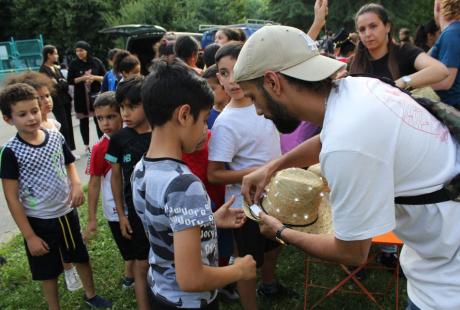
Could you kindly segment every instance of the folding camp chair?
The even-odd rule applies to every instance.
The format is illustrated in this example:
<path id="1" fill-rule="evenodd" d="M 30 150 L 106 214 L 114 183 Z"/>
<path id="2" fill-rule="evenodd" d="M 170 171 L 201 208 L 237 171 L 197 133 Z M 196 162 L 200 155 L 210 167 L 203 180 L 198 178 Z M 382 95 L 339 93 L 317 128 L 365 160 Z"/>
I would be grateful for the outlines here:
<path id="1" fill-rule="evenodd" d="M 383 309 L 376 296 L 383 296 L 387 295 L 394 281 L 395 291 L 395 309 L 398 309 L 399 295 L 399 274 L 400 270 L 399 259 L 398 259 L 395 267 L 393 268 L 383 266 L 375 263 L 375 254 L 368 256 L 368 262 L 361 265 L 350 271 L 345 265 L 320 260 L 315 258 L 307 257 L 305 259 L 305 284 L 304 309 L 312 309 L 318 306 L 318 305 L 338 291 L 358 295 L 366 295 L 379 309 Z M 339 266 L 341 270 L 343 270 L 346 276 L 333 287 L 325 286 L 320 284 L 314 283 L 310 280 L 310 264 L 322 264 Z M 375 269 L 390 270 L 392 271 L 392 275 L 386 286 L 384 291 L 372 292 L 358 279 L 357 274 L 364 269 Z M 372 239 L 372 244 L 379 245 L 396 245 L 399 253 L 403 243 L 391 232 Z M 326 290 L 326 294 L 309 306 L 309 292 L 309 288 L 317 288 Z M 359 290 L 351 290 L 344 288 L 344 285 L 348 283 L 350 280 L 357 286 Z"/>

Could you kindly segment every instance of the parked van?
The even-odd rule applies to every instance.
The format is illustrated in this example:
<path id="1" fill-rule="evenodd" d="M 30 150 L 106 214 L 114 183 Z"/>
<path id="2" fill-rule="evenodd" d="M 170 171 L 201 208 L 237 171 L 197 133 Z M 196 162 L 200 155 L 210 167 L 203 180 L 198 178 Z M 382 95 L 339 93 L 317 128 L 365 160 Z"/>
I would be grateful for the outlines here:
<path id="1" fill-rule="evenodd" d="M 150 63 L 155 56 L 154 45 L 163 38 L 167 31 L 162 26 L 143 24 L 131 24 L 129 25 L 122 25 L 103 29 L 98 32 L 100 33 L 125 38 L 125 49 L 138 57 L 141 63 L 141 70 L 143 74 L 147 74 Z"/>

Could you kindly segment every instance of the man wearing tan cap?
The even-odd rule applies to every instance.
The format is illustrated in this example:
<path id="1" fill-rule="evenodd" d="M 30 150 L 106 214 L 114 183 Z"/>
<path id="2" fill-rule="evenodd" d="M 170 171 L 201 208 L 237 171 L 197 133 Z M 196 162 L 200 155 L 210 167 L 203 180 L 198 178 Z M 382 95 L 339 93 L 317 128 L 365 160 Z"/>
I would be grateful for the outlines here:
<path id="1" fill-rule="evenodd" d="M 346 64 L 320 55 L 313 41 L 299 29 L 283 26 L 266 26 L 255 33 L 244 45 L 234 69 L 234 78 L 248 97 L 253 98 L 258 113 L 272 120 L 281 132 L 291 131 L 302 120 L 322 126 L 321 134 L 305 142 L 290 152 L 243 178 L 242 191 L 248 203 L 258 202 L 264 188 L 276 171 L 290 167 L 306 167 L 318 162 L 331 190 L 330 196 L 335 234 L 331 235 L 303 233 L 285 227 L 273 217 L 262 214 L 261 232 L 270 237 L 277 237 L 317 257 L 346 264 L 355 265 L 366 262 L 372 238 L 393 230 L 405 243 L 399 259 L 408 281 L 409 309 L 460 309 L 460 203 L 449 201 L 412 205 L 394 204 L 394 197 L 413 196 L 436 192 L 460 172 L 459 148 L 446 127 L 408 96 L 397 89 L 378 80 L 361 77 L 350 77 L 333 81 L 333 76 Z"/>

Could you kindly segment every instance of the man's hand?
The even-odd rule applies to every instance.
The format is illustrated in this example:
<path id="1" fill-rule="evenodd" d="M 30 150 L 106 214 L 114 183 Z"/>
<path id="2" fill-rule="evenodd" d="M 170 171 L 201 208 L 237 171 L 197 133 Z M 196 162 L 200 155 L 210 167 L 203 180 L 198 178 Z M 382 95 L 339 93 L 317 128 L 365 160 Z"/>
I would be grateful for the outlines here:
<path id="1" fill-rule="evenodd" d="M 130 225 L 128 218 L 125 216 L 120 216 L 119 219 L 120 229 L 123 237 L 127 239 L 131 240 L 132 236 L 131 235 L 133 232 Z"/>
<path id="2" fill-rule="evenodd" d="M 269 215 L 268 215 L 264 212 L 260 212 L 260 223 L 259 221 L 260 229 L 261 233 L 268 238 L 270 238 L 274 239 L 276 234 L 277 230 L 283 226 L 283 224 L 277 219 Z"/>
<path id="3" fill-rule="evenodd" d="M 79 185 L 75 186 L 72 186 L 72 190 L 70 196 L 71 207 L 74 208 L 81 206 L 85 201 L 85 197 L 81 186 Z"/>
<path id="4" fill-rule="evenodd" d="M 230 208 L 232 204 L 233 204 L 235 200 L 235 196 L 232 196 L 231 199 L 224 204 L 214 213 L 214 217 L 216 222 L 216 226 L 220 228 L 238 228 L 242 226 L 245 222 L 246 216 L 245 218 L 244 211 L 240 208 Z"/>
<path id="5" fill-rule="evenodd" d="M 85 230 L 83 234 L 83 238 L 85 242 L 87 242 L 94 237 L 97 233 L 97 222 L 95 221 L 89 221 Z"/>
<path id="6" fill-rule="evenodd" d="M 256 277 L 256 263 L 252 256 L 251 255 L 247 255 L 243 257 L 239 257 L 235 259 L 234 264 L 241 272 L 241 280 L 248 280 L 255 279 Z"/>
<path id="7" fill-rule="evenodd" d="M 259 201 L 264 191 L 265 186 L 267 185 L 272 177 L 273 173 L 269 167 L 265 165 L 243 177 L 242 184 L 241 193 L 243 194 L 244 198 L 249 205 L 256 203 Z"/>
<path id="8" fill-rule="evenodd" d="M 27 246 L 32 256 L 41 256 L 47 254 L 49 251 L 49 247 L 47 243 L 39 237 L 35 235 L 26 240 L 27 244 Z"/>

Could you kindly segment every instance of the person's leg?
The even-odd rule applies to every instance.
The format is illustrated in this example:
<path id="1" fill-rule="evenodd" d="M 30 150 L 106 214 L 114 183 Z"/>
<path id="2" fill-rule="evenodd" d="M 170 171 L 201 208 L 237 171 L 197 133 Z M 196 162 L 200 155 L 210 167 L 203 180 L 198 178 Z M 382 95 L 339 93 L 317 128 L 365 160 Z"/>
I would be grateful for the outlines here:
<path id="1" fill-rule="evenodd" d="M 44 297 L 48 305 L 48 309 L 51 310 L 58 310 L 60 309 L 59 300 L 58 289 L 57 278 L 53 279 L 47 280 L 42 280 L 42 285 Z"/>
<path id="2" fill-rule="evenodd" d="M 66 119 L 67 127 L 69 128 L 68 133 L 68 140 L 66 140 L 70 149 L 72 151 L 76 149 L 75 143 L 73 129 L 72 114 L 72 106 L 71 101 L 67 101 L 64 106 Z"/>
<path id="3" fill-rule="evenodd" d="M 86 298 L 90 299 L 94 297 L 96 294 L 95 292 L 93 276 L 91 266 L 89 262 L 87 263 L 75 263 L 75 265 L 77 269 L 79 275 L 84 289 Z"/>
<path id="4" fill-rule="evenodd" d="M 237 287 L 241 302 L 242 305 L 245 310 L 248 310 L 257 309 L 256 288 L 257 286 L 257 281 L 256 279 L 252 279 L 252 280 L 243 281 L 243 280 L 237 282 Z"/>
<path id="5" fill-rule="evenodd" d="M 60 131 L 69 147 L 70 149 L 70 142 L 69 138 L 70 134 L 70 130 L 73 130 L 69 127 L 68 123 L 66 111 L 64 105 L 60 100 L 56 100 L 52 111 L 57 121 L 61 124 Z"/>
<path id="6" fill-rule="evenodd" d="M 281 251 L 281 247 L 277 247 L 273 249 L 264 253 L 264 263 L 262 267 L 261 268 L 261 274 L 262 282 L 266 284 L 270 284 L 274 282 L 276 277 L 276 268 L 277 260 Z"/>
<path id="7" fill-rule="evenodd" d="M 85 117 L 85 118 L 80 119 L 80 131 L 85 147 L 88 147 L 89 145 L 89 138 L 90 140 L 89 133 L 89 118 Z"/>
<path id="8" fill-rule="evenodd" d="M 99 140 L 102 137 L 103 133 L 100 128 L 97 121 L 96 117 L 93 118 L 96 128 L 97 133 Z"/>
<path id="9" fill-rule="evenodd" d="M 134 265 L 135 261 L 133 260 L 126 260 L 124 264 L 124 277 L 129 278 L 133 278 L 134 276 Z"/>
<path id="10" fill-rule="evenodd" d="M 146 310 L 150 309 L 149 300 L 147 292 L 147 273 L 149 265 L 147 260 L 135 260 L 134 265 L 134 276 L 135 282 L 134 284 L 135 288 L 135 292 L 138 309 L 142 310 Z"/>

